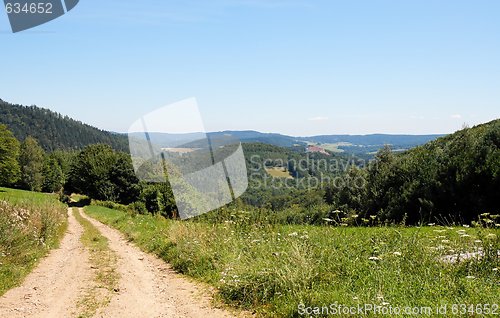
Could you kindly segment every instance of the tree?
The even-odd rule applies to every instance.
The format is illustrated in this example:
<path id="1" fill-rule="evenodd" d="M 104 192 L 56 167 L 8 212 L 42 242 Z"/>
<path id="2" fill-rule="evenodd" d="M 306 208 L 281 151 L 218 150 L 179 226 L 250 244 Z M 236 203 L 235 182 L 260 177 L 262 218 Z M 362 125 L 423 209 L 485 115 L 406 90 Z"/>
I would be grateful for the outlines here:
<path id="1" fill-rule="evenodd" d="M 78 151 L 72 151 L 56 150 L 50 154 L 50 157 L 55 159 L 57 162 L 62 171 L 63 177 L 63 183 L 64 185 L 69 177 L 70 172 L 72 163 L 76 160 L 76 158 L 79 153 Z"/>
<path id="2" fill-rule="evenodd" d="M 109 173 L 116 162 L 116 157 L 111 147 L 103 144 L 96 144 L 85 147 L 77 157 L 71 168 L 68 184 L 68 189 L 90 196 L 92 198 L 100 200 L 108 200 L 113 201 L 117 199 L 114 193 L 114 187 L 109 178 Z"/>
<path id="3" fill-rule="evenodd" d="M 130 157 L 124 153 L 117 153 L 109 146 L 102 144 L 96 144 L 85 147 L 75 159 L 71 167 L 68 181 L 65 187 L 65 191 L 72 191 L 81 193 L 98 200 L 115 201 L 121 203 L 128 204 L 136 200 L 139 195 L 139 189 L 138 182 L 133 169 Z"/>
<path id="4" fill-rule="evenodd" d="M 21 171 L 20 186 L 31 191 L 41 191 L 43 183 L 43 173 L 45 154 L 43 150 L 39 145 L 36 139 L 28 136 L 21 145 L 19 160 Z"/>
<path id="5" fill-rule="evenodd" d="M 13 184 L 18 180 L 20 172 L 19 163 L 18 165 L 19 148 L 20 146 L 18 141 L 13 135 L 7 128 L 7 126 L 0 124 L 0 185 L 4 185 L 7 186 Z"/>
<path id="6" fill-rule="evenodd" d="M 59 164 L 57 160 L 51 155 L 46 159 L 43 172 L 44 178 L 42 189 L 45 192 L 57 192 L 62 189 L 64 182 L 64 176 L 62 168 Z"/>
<path id="7" fill-rule="evenodd" d="M 138 184 L 139 181 L 135 174 L 130 156 L 124 153 L 116 153 L 116 162 L 109 172 L 109 177 L 111 182 L 115 187 L 115 192 L 118 201 L 124 204 L 129 204 L 137 200 L 139 196 L 140 192 L 140 188 Z"/>

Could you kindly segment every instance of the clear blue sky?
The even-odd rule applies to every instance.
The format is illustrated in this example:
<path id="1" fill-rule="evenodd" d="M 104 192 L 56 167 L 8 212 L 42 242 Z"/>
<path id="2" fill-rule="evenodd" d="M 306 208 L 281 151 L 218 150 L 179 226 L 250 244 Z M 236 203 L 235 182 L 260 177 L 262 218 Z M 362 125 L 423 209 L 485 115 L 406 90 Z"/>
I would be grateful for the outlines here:
<path id="1" fill-rule="evenodd" d="M 124 132 L 137 117 L 161 106 L 189 97 L 197 97 L 208 130 L 245 129 L 301 135 L 348 133 L 447 133 L 457 130 L 465 123 L 471 125 L 500 117 L 500 1 L 398 1 L 214 0 L 105 0 L 81 0 L 79 5 L 65 16 L 29 31 L 12 35 L 5 12 L 0 12 L 0 98 L 12 102 L 46 107 L 104 129 Z"/>

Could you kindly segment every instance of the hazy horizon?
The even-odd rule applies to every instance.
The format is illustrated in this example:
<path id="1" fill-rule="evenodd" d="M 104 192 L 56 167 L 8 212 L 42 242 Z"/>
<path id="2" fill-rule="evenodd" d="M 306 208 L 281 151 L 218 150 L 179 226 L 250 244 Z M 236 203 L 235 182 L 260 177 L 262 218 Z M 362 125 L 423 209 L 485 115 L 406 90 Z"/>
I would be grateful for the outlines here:
<path id="1" fill-rule="evenodd" d="M 447 134 L 460 129 L 464 124 L 472 126 L 500 117 L 500 25 L 497 21 L 500 2 L 487 0 L 476 3 L 466 1 L 372 2 L 309 1 L 303 0 L 232 0 L 165 2 L 157 0 L 108 2 L 86 0 L 62 17 L 31 30 L 10 34 L 7 14 L 0 14 L 0 41 L 4 49 L 0 95 L 8 102 L 45 107 L 105 130 L 124 131 L 139 117 L 163 106 L 196 96 L 207 131 L 236 130 L 253 130 L 303 136 L 327 134 Z"/>

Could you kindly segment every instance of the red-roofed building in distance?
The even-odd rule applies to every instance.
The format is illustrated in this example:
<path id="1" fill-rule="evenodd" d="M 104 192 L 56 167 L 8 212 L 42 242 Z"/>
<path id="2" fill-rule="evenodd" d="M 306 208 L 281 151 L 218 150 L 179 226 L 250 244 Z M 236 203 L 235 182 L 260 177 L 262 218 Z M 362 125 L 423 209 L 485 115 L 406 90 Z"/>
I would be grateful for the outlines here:
<path id="1" fill-rule="evenodd" d="M 326 155 L 330 155 L 325 149 L 318 146 L 313 145 L 309 145 L 306 150 L 306 152 L 311 153 L 321 153 Z"/>

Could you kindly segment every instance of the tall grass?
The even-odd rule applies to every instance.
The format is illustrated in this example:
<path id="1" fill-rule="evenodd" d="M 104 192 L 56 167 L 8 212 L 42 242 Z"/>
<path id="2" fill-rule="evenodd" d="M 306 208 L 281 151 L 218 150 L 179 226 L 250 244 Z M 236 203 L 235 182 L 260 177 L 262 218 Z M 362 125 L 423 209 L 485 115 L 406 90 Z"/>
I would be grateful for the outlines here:
<path id="1" fill-rule="evenodd" d="M 499 259 L 497 252 L 500 248 L 499 229 L 451 227 L 374 227 L 370 228 L 257 224 L 250 223 L 244 213 L 234 212 L 234 220 L 227 220 L 221 224 L 194 222 L 169 221 L 158 217 L 143 215 L 132 216 L 125 213 L 100 207 L 87 207 L 89 214 L 121 230 L 146 251 L 153 252 L 172 264 L 175 269 L 216 286 L 220 300 L 238 307 L 254 310 L 261 316 L 276 317 L 299 317 L 299 304 L 316 307 L 327 306 L 336 302 L 345 306 L 356 306 L 360 304 L 373 304 L 382 306 L 415 307 L 428 306 L 434 308 L 444 304 L 498 304 L 500 292 Z M 485 257 L 466 260 L 451 264 L 441 260 L 443 256 L 460 252 L 460 251 L 485 251 Z"/>
<path id="2" fill-rule="evenodd" d="M 39 260 L 52 248 L 57 246 L 67 227 L 66 216 L 67 208 L 57 200 L 57 196 L 10 189 L 0 188 L 0 295 L 21 282 Z"/>

